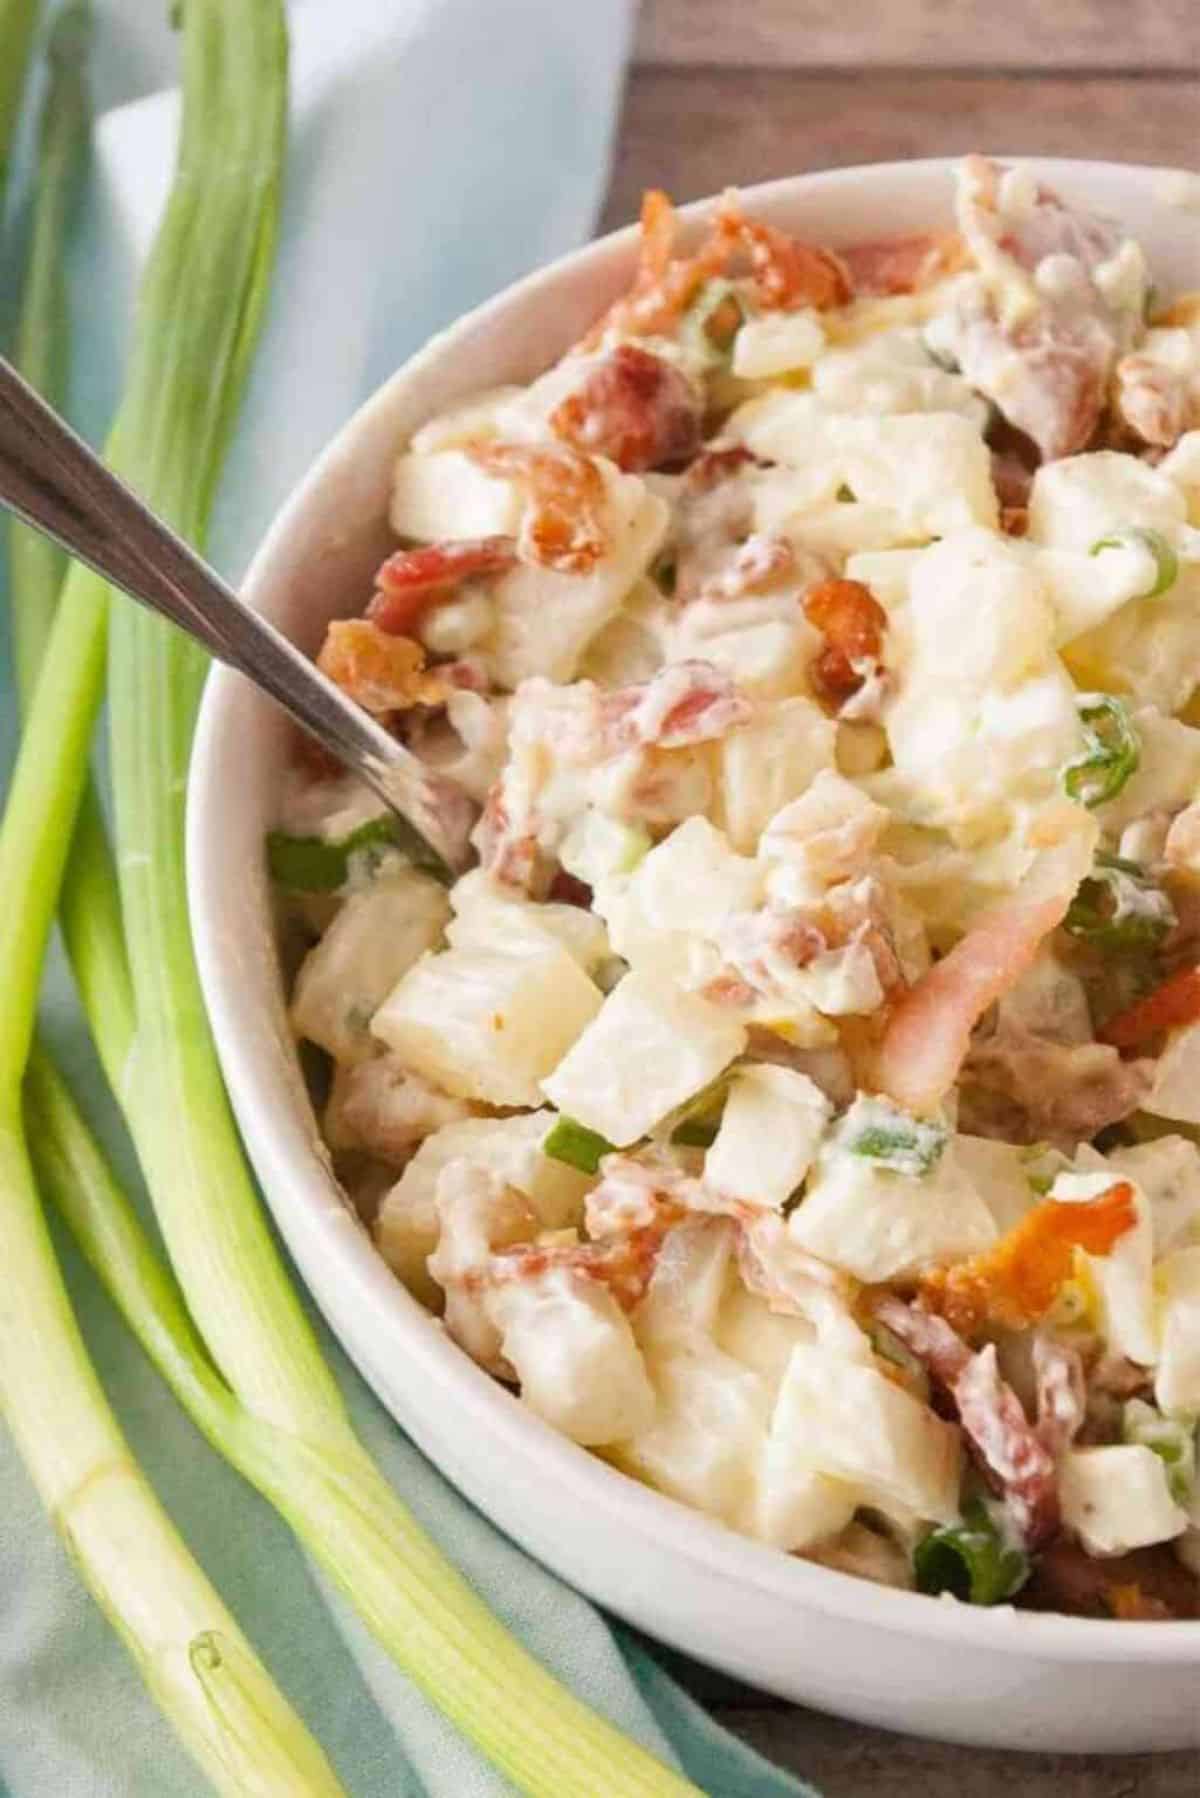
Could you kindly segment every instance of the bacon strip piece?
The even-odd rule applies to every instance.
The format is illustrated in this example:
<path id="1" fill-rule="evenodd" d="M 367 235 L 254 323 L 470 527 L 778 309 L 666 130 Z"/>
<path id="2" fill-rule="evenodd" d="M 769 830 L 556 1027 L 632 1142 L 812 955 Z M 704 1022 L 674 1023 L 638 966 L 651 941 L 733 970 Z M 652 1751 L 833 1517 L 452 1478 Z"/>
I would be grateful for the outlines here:
<path id="1" fill-rule="evenodd" d="M 507 571 L 517 561 L 515 540 L 504 535 L 484 538 L 446 541 L 397 552 L 382 564 L 375 577 L 377 591 L 366 610 L 366 616 L 383 631 L 393 635 L 409 635 L 426 609 L 453 597 L 456 587 L 468 578 Z"/>
<path id="2" fill-rule="evenodd" d="M 961 1425 L 981 1464 L 1001 1490 L 1013 1521 L 1027 1547 L 1036 1548 L 1054 1536 L 1059 1524 L 1055 1457 L 1030 1423 L 1016 1394 L 1001 1378 L 993 1343 L 974 1354 L 945 1319 L 925 1312 L 889 1294 L 875 1301 L 873 1314 L 923 1362 L 934 1379 L 948 1391 L 958 1411 Z"/>
<path id="3" fill-rule="evenodd" d="M 739 692 L 729 676 L 714 665 L 697 659 L 670 664 L 647 682 L 612 690 L 599 696 L 600 730 L 605 751 L 612 755 L 644 744 L 666 749 L 687 747 L 719 738 L 751 717 L 751 703 Z"/>
<path id="4" fill-rule="evenodd" d="M 1075 1349 L 1043 1334 L 1034 1337 L 1032 1353 L 1036 1380 L 1038 1437 L 1057 1461 L 1074 1441 L 1084 1421 L 1086 1406 L 1085 1380 L 1081 1358 Z"/>
<path id="5" fill-rule="evenodd" d="M 1131 1049 L 1168 1030 L 1200 1020 L 1200 967 L 1190 967 L 1181 970 L 1162 983 L 1146 997 L 1108 1021 L 1098 1034 L 1101 1040 L 1123 1050 Z"/>
<path id="6" fill-rule="evenodd" d="M 745 218 L 732 196 L 722 202 L 699 249 L 690 257 L 676 258 L 677 218 L 668 196 L 659 189 L 644 194 L 641 214 L 642 236 L 638 264 L 630 291 L 612 306 L 585 340 L 585 346 L 600 341 L 609 328 L 631 335 L 669 334 L 706 280 L 727 273 L 739 249 L 747 256 L 756 297 L 763 309 L 794 309 L 808 304 L 823 310 L 846 303 L 851 295 L 851 281 L 839 258 L 829 251 L 802 244 L 770 225 Z"/>
<path id="7" fill-rule="evenodd" d="M 420 644 L 406 637 L 388 634 L 373 620 L 359 618 L 331 622 L 317 660 L 318 667 L 354 701 L 373 714 L 381 715 L 420 704 L 435 705 L 445 702 L 449 685 L 439 672 L 425 672 L 425 652 Z"/>
<path id="8" fill-rule="evenodd" d="M 701 442 L 702 406 L 700 396 L 685 375 L 670 363 L 635 344 L 623 343 L 594 367 L 578 390 L 568 395 L 550 415 L 549 423 L 555 434 L 581 453 L 606 456 L 625 471 L 639 472 L 686 460 L 695 454 Z"/>
<path id="9" fill-rule="evenodd" d="M 806 617 L 823 635 L 826 645 L 815 661 L 812 672 L 815 687 L 836 708 L 860 689 L 871 665 L 879 661 L 888 617 L 868 587 L 858 581 L 836 578 L 821 582 L 806 593 L 802 604 Z"/>
<path id="10" fill-rule="evenodd" d="M 1065 1203 L 1048 1199 L 1033 1208 L 989 1250 L 952 1266 L 933 1269 L 922 1278 L 920 1292 L 924 1307 L 943 1315 L 958 1332 L 970 1336 L 989 1323 L 1024 1330 L 1045 1316 L 1072 1271 L 1076 1247 L 1103 1257 L 1136 1222 L 1133 1188 L 1123 1180 L 1089 1202 Z"/>
<path id="11" fill-rule="evenodd" d="M 921 291 L 966 265 L 966 249 L 957 232 L 940 233 L 922 233 L 861 243 L 840 251 L 840 258 L 849 274 L 856 296 L 890 296 Z"/>
<path id="12" fill-rule="evenodd" d="M 1041 942 L 1064 918 L 1077 881 L 1072 872 L 1071 882 L 1047 893 L 1044 881 L 1028 879 L 1010 901 L 979 920 L 944 958 L 930 967 L 895 1004 L 880 1043 L 874 1070 L 877 1086 L 903 1107 L 917 1113 L 931 1110 L 954 1084 L 967 1053 L 972 1030 L 987 1008 L 1013 987 L 1034 961 Z"/>
<path id="13" fill-rule="evenodd" d="M 595 463 L 569 446 L 549 448 L 520 444 L 486 441 L 467 445 L 464 452 L 487 473 L 519 482 L 530 498 L 517 547 L 524 558 L 562 573 L 587 574 L 609 547 L 603 518 L 606 496 L 603 478 Z"/>

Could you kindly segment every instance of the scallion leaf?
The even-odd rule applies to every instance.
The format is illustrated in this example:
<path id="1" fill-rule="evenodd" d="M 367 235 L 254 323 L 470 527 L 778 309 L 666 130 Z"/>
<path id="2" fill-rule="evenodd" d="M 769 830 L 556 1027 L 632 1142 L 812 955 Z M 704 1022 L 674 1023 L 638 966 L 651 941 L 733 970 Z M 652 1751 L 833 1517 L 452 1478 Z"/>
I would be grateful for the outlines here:
<path id="1" fill-rule="evenodd" d="M 916 1119 L 882 1099 L 863 1096 L 856 1100 L 839 1125 L 833 1139 L 834 1148 L 872 1161 L 881 1167 L 911 1178 L 922 1177 L 930 1172 L 940 1159 L 949 1139 L 949 1131 L 941 1124 Z"/>
<path id="2" fill-rule="evenodd" d="M 340 840 L 332 841 L 316 836 L 297 836 L 281 831 L 269 832 L 267 839 L 268 867 L 273 880 L 282 887 L 300 892 L 332 892 L 344 887 L 359 869 L 369 874 L 377 868 L 390 852 L 398 852 L 397 838 L 390 818 L 381 816 L 367 820 Z"/>
<path id="3" fill-rule="evenodd" d="M 595 1174 L 603 1157 L 615 1151 L 613 1144 L 597 1132 L 591 1130 L 569 1117 L 560 1115 L 542 1142 L 542 1151 L 546 1156 L 571 1166 L 586 1174 Z"/>
<path id="4" fill-rule="evenodd" d="M 1187 1506 L 1196 1485 L 1196 1418 L 1165 1414 L 1144 1400 L 1133 1399 L 1126 1402 L 1122 1416 L 1122 1438 L 1125 1443 L 1149 1447 L 1164 1462 L 1170 1494 L 1178 1505 Z"/>
<path id="5" fill-rule="evenodd" d="M 1103 852 L 1096 856 L 1093 873 L 1082 882 L 1068 909 L 1063 925 L 1068 933 L 1102 951 L 1115 954 L 1135 953 L 1155 948 L 1177 924 L 1177 915 L 1166 893 L 1147 876 L 1141 865 Z"/>
<path id="6" fill-rule="evenodd" d="M 679 333 L 681 342 L 700 354 L 703 359 L 715 365 L 727 365 L 731 356 L 735 338 L 745 318 L 744 304 L 736 286 L 725 278 L 715 277 L 705 282 L 681 319 Z"/>
<path id="7" fill-rule="evenodd" d="M 1106 551 L 1132 548 L 1145 550 L 1152 557 L 1155 571 L 1151 584 L 1137 597 L 1144 598 L 1158 597 L 1172 586 L 1178 577 L 1178 558 L 1175 551 L 1163 533 L 1155 529 L 1130 525 L 1100 539 L 1091 547 L 1089 554 L 1094 557 Z"/>
<path id="8" fill-rule="evenodd" d="M 1067 763 L 1063 771 L 1063 785 L 1069 797 L 1092 809 L 1116 797 L 1139 766 L 1140 742 L 1125 702 L 1116 696 L 1100 693 L 1079 695 L 1076 704 L 1083 727 L 1085 746 L 1082 754 Z"/>
<path id="9" fill-rule="evenodd" d="M 965 1507 L 961 1522 L 939 1527 L 921 1540 L 914 1553 L 914 1575 L 918 1591 L 931 1595 L 949 1593 L 968 1603 L 985 1606 L 1000 1603 L 1013 1596 L 1030 1576 L 1030 1562 L 1021 1550 L 1007 1544 L 983 1503 L 977 1500 Z"/>

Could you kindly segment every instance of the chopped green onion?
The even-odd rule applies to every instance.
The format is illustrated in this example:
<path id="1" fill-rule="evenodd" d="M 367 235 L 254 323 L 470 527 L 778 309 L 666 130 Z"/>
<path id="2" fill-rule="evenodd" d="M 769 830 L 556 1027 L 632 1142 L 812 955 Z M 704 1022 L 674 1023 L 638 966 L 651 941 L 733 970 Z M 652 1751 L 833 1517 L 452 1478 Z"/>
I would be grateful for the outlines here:
<path id="1" fill-rule="evenodd" d="M 921 1177 L 929 1173 L 941 1158 L 949 1139 L 949 1130 L 941 1124 L 918 1120 L 879 1098 L 860 1097 L 840 1123 L 834 1138 L 836 1148 L 873 1161 L 881 1167 L 911 1178 Z"/>
<path id="2" fill-rule="evenodd" d="M 1007 1544 L 982 1501 L 976 1500 L 966 1506 L 960 1522 L 935 1529 L 918 1544 L 914 1553 L 914 1573 L 918 1591 L 931 1595 L 949 1593 L 966 1602 L 985 1606 L 999 1603 L 1013 1596 L 1030 1576 L 1030 1561 L 1023 1551 Z"/>
<path id="3" fill-rule="evenodd" d="M 734 283 L 722 278 L 714 278 L 704 283 L 697 296 L 685 312 L 680 323 L 680 341 L 714 364 L 727 364 L 732 354 L 734 340 L 745 318 L 743 301 Z"/>
<path id="4" fill-rule="evenodd" d="M 1093 808 L 1116 797 L 1139 766 L 1140 740 L 1133 726 L 1126 703 L 1112 694 L 1080 694 L 1076 702 L 1084 733 L 1085 747 L 1083 753 L 1068 763 L 1063 771 L 1063 785 L 1069 797 Z"/>
<path id="5" fill-rule="evenodd" d="M 1081 883 L 1065 916 L 1064 927 L 1070 934 L 1096 948 L 1113 953 L 1131 953 L 1155 948 L 1179 921 L 1166 893 L 1148 877 L 1140 864 L 1101 852 L 1095 858 L 1094 872 Z"/>
<path id="6" fill-rule="evenodd" d="M 715 1139 L 735 1071 L 730 1067 L 671 1112 L 652 1133 L 660 1142 L 665 1139 L 678 1146 L 709 1147 Z"/>
<path id="7" fill-rule="evenodd" d="M 1194 1491 L 1196 1480 L 1196 1418 L 1166 1415 L 1144 1400 L 1132 1399 L 1125 1404 L 1122 1417 L 1122 1438 L 1125 1443 L 1149 1447 L 1164 1462 L 1170 1494 L 1177 1504 L 1186 1506 Z"/>
<path id="8" fill-rule="evenodd" d="M 719 1123 L 697 1118 L 683 1121 L 672 1131 L 670 1139 L 673 1144 L 681 1146 L 708 1148 L 715 1142 L 719 1129 Z"/>
<path id="9" fill-rule="evenodd" d="M 389 853 L 399 849 L 390 817 L 382 816 L 365 821 L 341 840 L 331 841 L 315 836 L 295 836 L 282 831 L 269 832 L 267 839 L 268 866 L 273 881 L 287 889 L 305 892 L 333 892 L 347 885 L 353 874 L 369 874 L 377 870 Z"/>
<path id="10" fill-rule="evenodd" d="M 1107 550 L 1138 548 L 1148 551 L 1154 561 L 1155 573 L 1152 583 L 1138 598 L 1155 598 L 1171 588 L 1178 576 L 1178 559 L 1175 551 L 1162 532 L 1155 529 L 1130 525 L 1097 541 L 1088 552 L 1093 557 Z"/>
<path id="11" fill-rule="evenodd" d="M 542 1142 L 542 1151 L 546 1156 L 569 1165 L 586 1174 L 595 1174 L 603 1157 L 616 1151 L 614 1145 L 600 1134 L 587 1128 L 570 1117 L 560 1115 Z"/>
<path id="12" fill-rule="evenodd" d="M 839 486 L 836 493 L 836 501 L 844 503 L 853 503 L 855 500 L 855 495 L 852 489 L 846 482 L 842 482 Z"/>

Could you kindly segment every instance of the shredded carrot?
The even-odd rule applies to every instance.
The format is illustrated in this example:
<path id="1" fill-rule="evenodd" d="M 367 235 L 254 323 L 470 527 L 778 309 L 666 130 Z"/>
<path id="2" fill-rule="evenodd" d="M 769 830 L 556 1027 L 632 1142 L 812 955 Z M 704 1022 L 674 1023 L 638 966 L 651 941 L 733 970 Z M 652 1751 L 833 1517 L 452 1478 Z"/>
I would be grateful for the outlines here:
<path id="1" fill-rule="evenodd" d="M 1071 1277 L 1076 1247 L 1098 1256 L 1106 1255 L 1135 1222 L 1133 1188 L 1126 1182 L 1119 1182 L 1091 1201 L 1072 1203 L 1043 1200 L 986 1252 L 950 1267 L 931 1271 L 921 1282 L 921 1299 L 928 1308 L 941 1314 L 962 1335 L 974 1334 L 988 1322 L 1016 1329 L 1027 1328 L 1047 1312 L 1065 1281 Z"/>
<path id="2" fill-rule="evenodd" d="M 1111 1019 L 1098 1034 L 1101 1041 L 1121 1049 L 1133 1048 L 1169 1029 L 1200 1020 L 1200 967 L 1190 967 L 1181 970 L 1165 981 L 1146 997 Z"/>

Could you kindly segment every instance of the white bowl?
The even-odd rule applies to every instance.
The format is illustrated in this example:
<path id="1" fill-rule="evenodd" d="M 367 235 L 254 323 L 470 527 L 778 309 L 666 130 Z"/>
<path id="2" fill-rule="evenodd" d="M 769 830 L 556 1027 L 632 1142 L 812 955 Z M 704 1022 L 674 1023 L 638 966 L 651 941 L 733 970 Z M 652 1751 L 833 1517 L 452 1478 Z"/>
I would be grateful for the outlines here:
<path id="1" fill-rule="evenodd" d="M 202 978 L 224 1070 L 246 1143 L 281 1233 L 330 1324 L 383 1402 L 450 1479 L 509 1535 L 589 1596 L 658 1638 L 772 1693 L 874 1724 L 954 1741 L 1017 1748 L 1114 1752 L 1200 1745 L 1200 1623 L 1122 1623 L 984 1609 L 881 1588 L 764 1548 L 620 1474 L 551 1430 L 472 1363 L 394 1279 L 349 1210 L 329 1172 L 286 1023 L 261 847 L 273 815 L 286 742 L 281 716 L 242 679 L 218 669 L 207 686 L 192 770 L 188 843 L 191 904 Z M 329 616 L 350 611 L 387 546 L 386 499 L 395 449 L 422 421 L 454 400 L 504 380 L 528 380 L 560 354 L 628 281 L 636 233 L 624 230 L 515 285 L 432 341 L 350 420 L 276 519 L 246 578 L 245 597 L 312 650 Z M 812 240 L 837 245 L 946 223 L 953 165 L 941 160 L 866 167 L 783 180 L 746 192 L 748 210 Z M 1102 162 L 1034 164 L 1063 195 L 1116 214 L 1146 247 L 1162 290 L 1200 286 L 1200 236 L 1180 176 Z"/>

